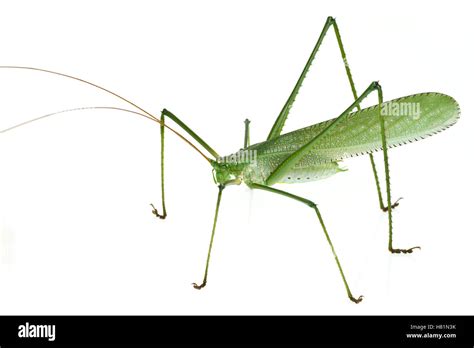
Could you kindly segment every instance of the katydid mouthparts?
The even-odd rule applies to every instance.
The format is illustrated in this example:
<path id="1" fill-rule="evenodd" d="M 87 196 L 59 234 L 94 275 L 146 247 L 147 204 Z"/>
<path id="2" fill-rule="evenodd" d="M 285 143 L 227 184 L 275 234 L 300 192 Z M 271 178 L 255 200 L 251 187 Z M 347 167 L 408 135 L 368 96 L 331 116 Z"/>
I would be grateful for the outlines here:
<path id="1" fill-rule="evenodd" d="M 0 69 L 20 69 L 53 74 L 85 83 L 113 95 L 132 106 L 135 110 L 103 106 L 86 107 L 81 109 L 112 109 L 145 117 L 160 124 L 161 148 L 161 212 L 152 204 L 152 213 L 161 220 L 166 218 L 164 174 L 164 140 L 165 128 L 169 129 L 195 149 L 211 165 L 214 182 L 219 187 L 203 280 L 192 284 L 195 289 L 201 289 L 207 285 L 209 265 L 223 189 L 231 185 L 245 184 L 250 188 L 277 194 L 302 203 L 312 210 L 326 238 L 335 260 L 348 297 L 352 302 L 359 303 L 364 296 L 353 296 L 319 208 L 312 200 L 272 187 L 279 183 L 303 183 L 326 178 L 342 171 L 338 163 L 345 158 L 367 154 L 369 156 L 377 190 L 380 209 L 387 213 L 388 223 L 388 250 L 392 253 L 412 253 L 418 246 L 407 248 L 394 248 L 393 243 L 392 210 L 399 205 L 399 200 L 392 202 L 388 156 L 389 148 L 413 142 L 442 131 L 453 125 L 459 119 L 460 109 L 453 97 L 440 93 L 421 93 L 384 102 L 381 84 L 372 81 L 359 96 L 356 90 L 336 20 L 329 16 L 299 78 L 274 123 L 265 141 L 250 145 L 250 121 L 245 119 L 245 132 L 243 148 L 229 156 L 221 156 L 179 118 L 169 110 L 163 109 L 159 118 L 127 99 L 101 86 L 73 76 L 49 70 L 30 67 L 10 66 L 0 66 Z M 297 130 L 282 134 L 285 123 L 304 80 L 328 31 L 333 28 L 347 77 L 354 99 L 353 103 L 345 108 L 338 117 Z M 379 150 L 383 153 L 386 195 L 386 200 L 383 199 L 381 187 L 372 153 Z M 77 109 L 70 109 L 42 116 L 0 131 L 3 133 L 38 120 Z M 360 103 L 372 93 L 377 93 L 378 104 L 362 109 Z M 171 120 L 186 133 L 187 137 L 165 123 L 166 119 Z"/>

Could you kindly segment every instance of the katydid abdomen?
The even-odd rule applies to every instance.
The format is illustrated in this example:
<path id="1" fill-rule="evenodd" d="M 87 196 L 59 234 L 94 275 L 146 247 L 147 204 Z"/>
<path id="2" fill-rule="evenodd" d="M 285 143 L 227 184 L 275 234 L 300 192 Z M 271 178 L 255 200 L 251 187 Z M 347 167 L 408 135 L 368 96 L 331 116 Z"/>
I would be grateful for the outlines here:
<path id="1" fill-rule="evenodd" d="M 310 152 L 295 166 L 286 172 L 278 181 L 286 183 L 300 183 L 322 179 L 342 171 L 336 162 L 345 158 L 374 152 L 382 149 L 382 141 L 380 135 L 380 124 L 377 105 L 352 113 L 321 137 Z M 423 93 L 396 99 L 383 103 L 380 111 L 385 123 L 387 146 L 392 147 L 415 141 L 444 130 L 455 123 L 459 117 L 459 107 L 457 103 L 452 97 L 438 93 Z M 317 124 L 284 134 L 271 140 L 252 145 L 247 150 L 256 151 L 257 161 L 248 165 L 244 171 L 244 182 L 264 184 L 269 175 L 290 155 L 317 136 L 323 130 L 330 125 L 333 120 L 329 120 Z"/>
<path id="2" fill-rule="evenodd" d="M 308 157 L 295 167 L 288 171 L 284 177 L 279 181 L 282 183 L 301 183 L 323 179 L 333 175 L 341 171 L 343 171 L 336 162 L 318 163 L 317 158 Z M 268 177 L 278 165 L 274 163 L 281 163 L 287 156 L 276 155 L 274 156 L 260 159 L 257 165 L 248 165 L 243 172 L 243 178 L 244 182 L 249 183 L 265 184 Z"/>

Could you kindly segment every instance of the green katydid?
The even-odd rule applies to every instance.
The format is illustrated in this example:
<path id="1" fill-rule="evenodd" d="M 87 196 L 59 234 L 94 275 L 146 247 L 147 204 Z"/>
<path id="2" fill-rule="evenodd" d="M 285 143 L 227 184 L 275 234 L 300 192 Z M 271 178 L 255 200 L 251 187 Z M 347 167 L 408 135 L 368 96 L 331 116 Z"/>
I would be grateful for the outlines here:
<path id="1" fill-rule="evenodd" d="M 446 129 L 457 121 L 460 111 L 457 102 L 449 96 L 438 93 L 423 93 L 404 97 L 383 103 L 382 86 L 377 82 L 372 83 L 358 96 L 347 60 L 338 26 L 334 18 L 329 16 L 304 68 L 265 141 L 251 145 L 249 133 L 249 121 L 245 120 L 244 148 L 233 154 L 222 157 L 179 118 L 164 108 L 159 119 L 130 101 L 109 90 L 87 81 L 65 74 L 37 68 L 8 66 L 4 68 L 26 69 L 50 73 L 73 79 L 91 85 L 115 96 L 135 107 L 138 111 L 109 107 L 92 107 L 130 112 L 147 118 L 160 124 L 161 136 L 161 188 L 162 200 L 161 213 L 152 205 L 154 215 L 163 220 L 167 216 L 165 200 L 164 173 L 164 127 L 171 129 L 196 150 L 211 164 L 214 180 L 218 187 L 218 194 L 203 280 L 200 284 L 193 283 L 194 289 L 201 289 L 207 284 L 209 265 L 221 199 L 223 190 L 228 186 L 245 183 L 248 187 L 281 195 L 303 203 L 314 211 L 334 256 L 349 299 L 358 304 L 363 298 L 353 296 L 318 206 L 313 201 L 272 187 L 276 183 L 301 183 L 322 179 L 342 171 L 338 163 L 345 158 L 368 153 L 375 180 L 380 208 L 388 214 L 388 248 L 391 253 L 411 253 L 419 247 L 400 249 L 393 247 L 392 210 L 399 205 L 398 201 L 392 202 L 388 156 L 388 148 L 421 139 Z M 292 106 L 319 48 L 331 26 L 334 31 L 350 87 L 355 101 L 336 118 L 288 133 L 282 134 L 283 128 Z M 379 150 L 383 151 L 386 193 L 386 205 L 383 198 L 374 159 L 372 153 Z M 378 92 L 378 104 L 361 110 L 360 103 L 373 92 Z M 200 145 L 194 145 L 186 138 L 165 123 L 166 118 L 172 120 Z M 212 158 L 205 155 L 197 146 L 202 147 Z M 30 122 L 29 121 L 2 131 L 7 131 Z M 33 121 L 59 113 L 54 113 L 32 120 Z"/>

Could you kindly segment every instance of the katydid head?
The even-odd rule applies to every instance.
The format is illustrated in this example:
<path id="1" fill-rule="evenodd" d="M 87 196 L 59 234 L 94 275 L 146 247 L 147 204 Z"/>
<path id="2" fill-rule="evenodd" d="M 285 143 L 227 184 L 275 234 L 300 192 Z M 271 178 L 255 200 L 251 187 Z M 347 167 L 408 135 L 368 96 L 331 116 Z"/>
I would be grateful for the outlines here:
<path id="1" fill-rule="evenodd" d="M 243 174 L 244 165 L 240 163 L 235 163 L 218 160 L 216 161 L 212 160 L 211 163 L 213 170 L 214 181 L 218 184 L 221 185 L 240 184 L 242 180 Z"/>

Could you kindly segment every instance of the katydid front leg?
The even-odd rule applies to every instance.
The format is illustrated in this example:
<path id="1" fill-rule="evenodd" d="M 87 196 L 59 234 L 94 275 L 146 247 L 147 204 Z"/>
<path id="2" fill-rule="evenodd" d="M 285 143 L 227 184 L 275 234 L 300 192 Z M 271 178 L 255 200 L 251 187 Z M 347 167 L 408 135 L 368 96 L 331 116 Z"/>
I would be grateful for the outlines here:
<path id="1" fill-rule="evenodd" d="M 175 115 L 166 109 L 163 109 L 161 113 L 160 126 L 161 150 L 161 185 L 162 205 L 162 209 L 163 213 L 161 215 L 153 204 L 149 204 L 152 206 L 152 213 L 156 216 L 161 219 L 165 219 L 167 215 L 165 201 L 164 178 L 164 144 L 165 116 L 172 120 L 192 137 L 196 141 L 213 156 L 217 159 L 220 155 L 211 147 L 189 127 Z M 209 161 L 211 160 L 203 155 L 195 146 L 190 143 L 191 147 L 192 146 L 199 152 Z"/>
<path id="2" fill-rule="evenodd" d="M 214 238 L 217 221 L 220 204 L 221 200 L 222 192 L 225 187 L 224 185 L 219 185 L 219 189 L 217 201 L 215 211 L 215 213 L 213 225 L 210 242 L 208 250 L 208 255 L 207 255 L 205 271 L 203 280 L 201 284 L 199 285 L 196 283 L 192 283 L 193 287 L 198 290 L 199 290 L 206 286 L 210 259 Z"/>

